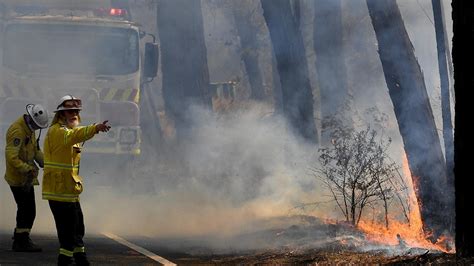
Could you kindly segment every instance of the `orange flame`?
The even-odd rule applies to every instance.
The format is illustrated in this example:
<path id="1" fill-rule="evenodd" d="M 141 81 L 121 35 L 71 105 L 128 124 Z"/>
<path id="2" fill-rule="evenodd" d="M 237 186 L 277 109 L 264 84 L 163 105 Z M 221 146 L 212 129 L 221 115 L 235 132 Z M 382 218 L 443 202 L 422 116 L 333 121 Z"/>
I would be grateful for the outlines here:
<path id="1" fill-rule="evenodd" d="M 454 249 L 452 244 L 453 240 L 448 237 L 442 237 L 435 243 L 433 243 L 427 239 L 427 235 L 423 232 L 423 223 L 421 217 L 419 204 L 415 192 L 417 185 L 413 183 L 411 173 L 409 169 L 406 155 L 404 155 L 403 160 L 402 167 L 405 181 L 409 189 L 409 201 L 408 203 L 410 207 L 409 218 L 410 222 L 403 223 L 394 219 L 390 219 L 388 229 L 381 223 L 368 222 L 361 220 L 358 227 L 367 234 L 367 238 L 372 241 L 392 245 L 404 245 L 412 247 L 417 247 L 440 251 L 447 253 L 454 253 Z"/>

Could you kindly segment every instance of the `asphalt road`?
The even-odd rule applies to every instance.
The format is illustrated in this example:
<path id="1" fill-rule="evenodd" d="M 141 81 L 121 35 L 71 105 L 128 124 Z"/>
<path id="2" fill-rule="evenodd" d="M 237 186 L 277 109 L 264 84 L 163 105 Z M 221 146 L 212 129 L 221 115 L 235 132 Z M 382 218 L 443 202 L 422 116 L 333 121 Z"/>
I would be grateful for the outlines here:
<path id="1" fill-rule="evenodd" d="M 102 265 L 106 264 L 113 265 L 161 265 L 174 263 L 173 260 L 179 260 L 187 256 L 183 253 L 178 253 L 168 250 L 163 252 L 159 246 L 147 245 L 148 251 L 142 245 L 147 243 L 147 239 L 134 239 L 134 243 L 115 235 L 93 235 L 85 237 L 86 249 L 90 262 L 95 265 Z M 11 249 L 11 234 L 4 232 L 0 234 L 0 265 L 56 265 L 58 252 L 58 242 L 55 235 L 36 235 L 32 236 L 34 241 L 43 248 L 43 252 L 35 253 L 13 252 Z M 159 254 L 160 252 L 165 254 Z"/>

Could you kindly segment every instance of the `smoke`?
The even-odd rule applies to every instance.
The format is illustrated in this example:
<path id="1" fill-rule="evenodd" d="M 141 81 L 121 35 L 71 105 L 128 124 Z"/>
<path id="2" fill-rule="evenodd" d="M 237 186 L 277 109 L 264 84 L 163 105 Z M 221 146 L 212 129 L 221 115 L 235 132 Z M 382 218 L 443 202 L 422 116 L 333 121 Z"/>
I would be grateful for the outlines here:
<path id="1" fill-rule="evenodd" d="M 260 109 L 253 108 L 216 119 L 214 114 L 194 108 L 196 129 L 193 136 L 182 149 L 177 151 L 180 155 L 166 154 L 166 156 L 183 158 L 176 166 L 180 169 L 167 169 L 177 176 L 172 176 L 172 182 L 161 181 L 160 174 L 152 165 L 148 165 L 143 176 L 137 176 L 136 180 L 152 179 L 157 189 L 155 193 L 145 195 L 139 191 L 128 191 L 134 197 L 123 197 L 112 190 L 86 195 L 83 200 L 85 207 L 88 202 L 93 202 L 94 210 L 88 210 L 88 215 L 95 225 L 101 225 L 91 230 L 111 230 L 126 234 L 166 236 L 185 236 L 215 233 L 224 235 L 239 232 L 243 226 L 259 219 L 288 215 L 289 210 L 303 199 L 313 197 L 315 193 L 314 178 L 306 173 L 315 148 L 299 143 L 286 127 L 281 118 L 275 117 L 262 118 Z M 98 209 L 103 205 L 107 212 Z M 110 208 L 112 204 L 120 209 Z M 100 199 L 108 199 L 103 204 Z"/>
<path id="2" fill-rule="evenodd" d="M 0 131 L 2 140 L 0 145 L 4 145 L 5 133 L 12 122 L 25 113 L 25 105 L 29 103 L 39 103 L 47 108 L 51 118 L 60 98 L 67 93 L 83 99 L 84 110 L 81 114 L 83 123 L 95 123 L 101 121 L 100 113 L 107 113 L 108 120 L 116 127 L 139 123 L 130 116 L 138 115 L 132 103 L 125 104 L 111 112 L 108 106 L 99 104 L 98 99 L 103 98 L 116 88 L 138 89 L 140 80 L 131 78 L 110 81 L 108 75 L 124 75 L 138 70 L 139 57 L 138 48 L 138 33 L 125 29 L 113 29 L 102 27 L 90 27 L 83 25 L 68 25 L 40 23 L 9 23 L 8 17 L 1 17 L 0 23 Z M 15 225 L 15 216 L 16 208 L 11 191 L 6 182 L 2 181 L 0 187 L 0 230 L 12 230 Z M 54 232 L 54 222 L 47 202 L 41 200 L 41 187 L 36 187 L 37 218 L 35 226 L 43 231 Z M 70 11 L 53 10 L 51 14 L 72 16 Z M 2 150 L 0 172 L 4 175 L 4 155 Z M 124 97 L 116 92 L 109 94 L 109 98 L 117 98 Z M 136 94 L 132 91 L 126 101 L 133 101 Z M 2 4 L 0 12 L 11 13 L 12 9 L 6 9 Z M 53 2 L 59 5 L 68 1 L 48 1 L 52 6 Z M 85 11 L 79 11 L 73 15 L 84 15 Z M 100 1 L 95 4 L 104 5 L 106 1 Z M 25 12 L 32 12 L 33 7 Z M 12 1 L 7 1 L 11 4 L 17 4 Z M 45 135 L 43 129 L 42 140 Z M 40 170 L 40 184 L 42 175 Z M 105 83 L 108 88 L 103 88 Z"/>
<path id="3" fill-rule="evenodd" d="M 84 153 L 81 171 L 85 180 L 85 192 L 80 196 L 85 219 L 87 234 L 109 231 L 121 235 L 142 236 L 153 238 L 203 236 L 226 237 L 272 228 L 288 226 L 302 221 L 280 218 L 289 216 L 296 205 L 307 202 L 318 202 L 325 198 L 327 192 L 308 170 L 317 161 L 316 146 L 300 141 L 288 127 L 283 117 L 272 114 L 274 108 L 265 105 L 253 104 L 231 114 L 220 115 L 195 107 L 192 111 L 193 134 L 183 143 L 169 142 L 165 148 L 154 153 L 144 152 L 136 162 L 127 166 L 132 176 L 118 174 L 99 161 L 87 162 L 88 153 Z M 354 112 L 363 113 L 367 109 L 377 109 L 386 115 L 374 122 L 374 117 L 370 113 L 361 124 L 379 122 L 393 140 L 393 158 L 402 159 L 402 143 L 378 57 L 376 42 L 365 1 L 349 1 L 343 12 L 346 27 L 351 24 L 346 36 L 348 80 L 354 95 Z M 206 10 L 205 23 L 213 22 L 212 27 L 205 25 L 208 46 L 226 45 L 231 40 L 230 48 L 213 48 L 216 54 L 208 52 L 210 75 L 215 81 L 226 81 L 243 73 L 236 62 L 235 31 L 219 40 L 216 34 L 226 32 L 232 23 L 228 13 L 213 16 L 212 11 Z M 426 77 L 430 79 L 427 86 L 433 89 L 436 73 L 434 31 L 427 20 L 422 17 L 405 21 Z M 0 230 L 10 230 L 14 229 L 16 205 L 5 181 L 0 187 Z M 37 233 L 55 233 L 54 221 L 47 202 L 41 199 L 40 187 L 36 187 L 37 216 L 33 231 Z M 337 211 L 331 206 L 322 206 L 307 214 L 323 217 L 338 217 Z M 418 9 L 417 4 L 410 1 L 399 1 L 402 13 Z M 312 27 L 312 18 L 305 13 L 300 27 Z M 55 80 L 51 88 L 72 86 L 63 80 Z M 312 54 L 313 46 L 311 39 L 305 36 L 307 54 Z M 312 1 L 302 1 L 305 11 L 313 8 Z M 269 73 L 271 60 L 267 60 L 262 67 L 265 73 Z M 235 239 L 228 246 L 244 247 Z M 90 84 L 78 84 L 77 87 L 90 87 Z M 310 76 L 317 77 L 313 66 Z M 156 148 L 156 143 L 142 143 Z M 434 34 L 418 35 L 432 30 Z M 269 36 L 258 36 L 268 42 Z M 416 12 L 411 18 L 416 18 L 421 12 Z M 217 246 L 222 242 L 214 241 L 212 245 Z M 160 141 L 158 137 L 148 139 Z"/>
<path id="4" fill-rule="evenodd" d="M 296 139 L 280 117 L 264 115 L 268 111 L 267 107 L 256 106 L 250 109 L 221 117 L 199 109 L 194 109 L 196 129 L 194 135 L 177 154 L 165 154 L 171 158 L 181 157 L 182 161 L 175 165 L 179 169 L 167 169 L 172 179 L 162 177 L 156 161 L 145 165 L 133 182 L 152 184 L 156 189 L 151 192 L 142 190 L 141 185 L 131 183 L 129 188 L 122 188 L 128 176 L 117 177 L 124 182 L 112 182 L 113 178 L 107 179 L 111 182 L 100 187 L 93 185 L 93 178 L 105 178 L 109 174 L 101 169 L 101 164 L 81 164 L 81 171 L 98 174 L 88 176 L 84 174 L 85 192 L 80 196 L 88 232 L 101 232 L 108 231 L 125 235 L 141 235 L 151 237 L 202 235 L 206 234 L 231 235 L 252 229 L 252 224 L 260 220 L 274 217 L 287 216 L 290 210 L 302 201 L 313 201 L 318 189 L 315 185 L 315 179 L 308 172 L 308 167 L 314 159 L 315 146 L 307 146 Z M 37 216 L 34 232 L 51 232 L 53 228 L 52 216 L 45 201 L 39 199 L 37 189 Z M 11 199 L 4 199 L 10 206 L 2 209 L 2 228 L 14 228 L 14 207 Z M 88 157 L 86 152 L 82 158 Z"/>

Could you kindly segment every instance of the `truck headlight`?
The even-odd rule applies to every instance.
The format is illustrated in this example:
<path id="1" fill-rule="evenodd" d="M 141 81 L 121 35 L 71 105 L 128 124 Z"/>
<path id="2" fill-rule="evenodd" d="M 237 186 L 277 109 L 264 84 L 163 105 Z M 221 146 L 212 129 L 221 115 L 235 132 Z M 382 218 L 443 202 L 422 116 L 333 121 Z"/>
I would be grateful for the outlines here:
<path id="1" fill-rule="evenodd" d="M 119 137 L 119 141 L 121 145 L 122 144 L 129 145 L 136 144 L 138 140 L 138 133 L 136 129 L 121 129 Z"/>

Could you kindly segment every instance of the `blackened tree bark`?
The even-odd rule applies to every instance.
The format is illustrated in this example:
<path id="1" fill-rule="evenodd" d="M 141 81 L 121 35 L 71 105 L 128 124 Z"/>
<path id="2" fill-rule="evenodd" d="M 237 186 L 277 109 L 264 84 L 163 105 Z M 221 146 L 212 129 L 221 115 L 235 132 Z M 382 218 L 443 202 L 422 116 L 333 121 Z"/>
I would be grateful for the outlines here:
<path id="1" fill-rule="evenodd" d="M 301 0 L 292 0 L 292 9 L 293 15 L 295 19 L 296 27 L 299 28 L 300 28 L 301 24 Z"/>
<path id="2" fill-rule="evenodd" d="M 327 123 L 331 118 L 338 113 L 343 113 L 343 109 L 349 95 L 344 51 L 341 0 L 313 0 L 315 10 L 314 21 L 314 48 L 316 55 L 316 65 L 321 101 L 321 114 L 323 127 L 321 129 L 322 143 L 327 143 L 330 139 L 330 128 Z"/>
<path id="3" fill-rule="evenodd" d="M 274 53 L 274 49 L 272 49 L 271 54 L 272 79 L 273 91 L 274 109 L 275 113 L 279 114 L 283 114 L 283 100 L 281 82 L 280 76 L 278 72 L 277 63 L 276 57 Z"/>
<path id="4" fill-rule="evenodd" d="M 259 67 L 258 52 L 259 43 L 257 38 L 258 30 L 257 25 L 253 22 L 252 17 L 253 11 L 245 9 L 241 2 L 234 1 L 232 8 L 235 23 L 240 39 L 242 51 L 241 52 L 242 59 L 243 59 L 251 88 L 251 98 L 260 101 L 264 99 L 265 95 L 263 84 L 262 74 Z"/>
<path id="5" fill-rule="evenodd" d="M 313 97 L 308 75 L 308 70 L 303 39 L 291 12 L 290 0 L 261 0 L 265 20 L 269 30 L 276 59 L 281 83 L 283 112 L 292 126 L 303 138 L 313 142 L 317 142 L 317 137 L 314 119 L 313 102 Z"/>
<path id="6" fill-rule="evenodd" d="M 446 165 L 448 182 L 449 186 L 454 186 L 454 147 L 453 128 L 451 116 L 451 106 L 450 101 L 451 99 L 449 85 L 450 87 L 449 81 L 448 62 L 447 58 L 450 56 L 447 52 L 446 42 L 447 34 L 446 36 L 444 14 L 441 0 L 432 0 L 433 11 L 437 44 L 438 60 L 440 78 L 441 92 L 441 100 L 443 124 L 443 137 L 444 141 Z"/>
<path id="7" fill-rule="evenodd" d="M 456 251 L 459 256 L 466 257 L 470 257 L 474 256 L 474 218 L 472 214 L 472 204 L 474 181 L 472 177 L 472 152 L 474 149 L 471 125 L 472 121 L 472 96 L 471 92 L 474 84 L 474 72 L 472 69 L 472 62 L 474 62 L 474 35 L 472 34 L 474 30 L 474 1 L 470 0 L 453 0 L 452 4 L 453 10 L 453 26 L 454 30 L 453 47 L 453 55 L 456 103 L 455 108 L 455 175 L 456 207 Z"/>
<path id="8" fill-rule="evenodd" d="M 157 23 L 159 34 L 161 50 L 161 57 L 163 81 L 163 95 L 165 102 L 165 108 L 166 112 L 174 121 L 178 140 L 182 139 L 188 136 L 189 131 L 192 127 L 192 113 L 190 108 L 196 105 L 209 109 L 211 108 L 211 97 L 209 91 L 209 73 L 207 59 L 207 52 L 205 44 L 204 35 L 203 21 L 200 1 L 176 0 L 158 0 Z"/>
<path id="9" fill-rule="evenodd" d="M 447 191 L 446 168 L 436 127 L 431 107 L 427 93 L 422 72 L 414 53 L 414 49 L 405 28 L 400 11 L 395 0 L 367 0 L 368 9 L 379 45 L 379 54 L 389 92 L 394 108 L 414 182 L 418 187 L 416 191 L 421 208 L 421 213 L 424 224 L 425 232 L 433 232 L 433 240 L 448 231 L 450 217 L 447 207 L 451 196 Z"/>

